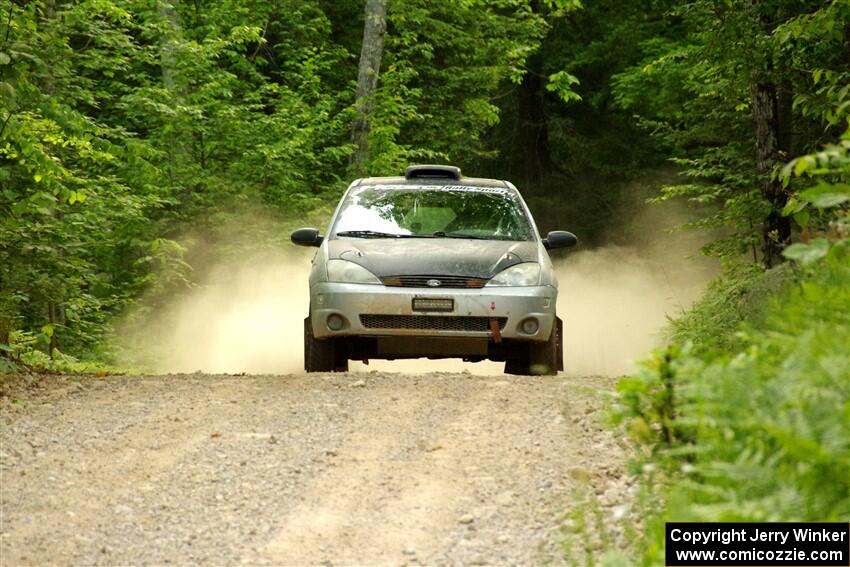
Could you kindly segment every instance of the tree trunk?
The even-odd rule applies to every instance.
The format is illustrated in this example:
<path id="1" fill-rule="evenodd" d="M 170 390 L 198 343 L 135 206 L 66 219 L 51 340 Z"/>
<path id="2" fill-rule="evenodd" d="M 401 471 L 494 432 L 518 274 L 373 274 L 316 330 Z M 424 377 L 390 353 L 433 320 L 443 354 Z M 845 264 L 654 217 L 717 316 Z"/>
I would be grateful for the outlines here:
<path id="1" fill-rule="evenodd" d="M 182 33 L 182 28 L 177 8 L 179 4 L 179 0 L 159 0 L 158 7 L 158 12 L 160 16 L 167 24 L 165 33 L 161 41 L 160 62 L 163 85 L 175 95 L 176 78 L 177 74 L 177 63 L 176 44 Z"/>
<path id="2" fill-rule="evenodd" d="M 763 220 L 762 235 L 763 244 L 762 249 L 764 265 L 769 268 L 782 261 L 781 251 L 790 239 L 791 227 L 790 218 L 782 216 L 781 211 L 787 202 L 788 196 L 781 183 L 773 174 L 782 157 L 782 143 L 787 144 L 791 140 L 787 132 L 783 131 L 783 118 L 780 114 L 780 96 L 775 78 L 776 74 L 769 54 L 764 54 L 765 60 L 750 71 L 750 87 L 752 102 L 751 108 L 755 137 L 757 170 L 761 178 L 761 195 L 771 206 L 768 216 Z M 762 33 L 768 36 L 774 32 L 778 19 L 776 14 L 770 14 L 760 0 L 753 0 L 752 5 Z"/>
<path id="3" fill-rule="evenodd" d="M 55 94 L 55 84 L 53 72 L 53 65 L 56 63 L 55 58 L 55 51 L 51 50 L 46 66 L 47 72 L 43 74 L 41 89 L 45 95 L 52 96 Z M 57 34 L 56 23 L 56 0 L 45 0 L 44 5 L 44 13 L 45 27 L 54 39 Z"/>
<path id="4" fill-rule="evenodd" d="M 752 102 L 752 115 L 754 124 L 756 147 L 757 169 L 762 178 L 761 185 L 761 195 L 770 203 L 771 209 L 764 221 L 762 230 L 763 244 L 763 261 L 766 267 L 771 267 L 782 261 L 781 251 L 790 239 L 790 218 L 781 215 L 781 211 L 787 202 L 787 195 L 780 181 L 772 175 L 776 166 L 779 162 L 779 151 L 780 127 L 778 99 L 776 86 L 768 82 L 757 82 L 751 86 Z"/>
<path id="5" fill-rule="evenodd" d="M 367 0 L 365 10 L 365 18 L 363 39 L 359 64 L 358 77 L 356 92 L 356 106 L 358 115 L 353 125 L 353 140 L 356 146 L 351 162 L 356 166 L 366 160 L 368 156 L 368 138 L 371 126 L 371 116 L 374 109 L 374 97 L 377 87 L 386 29 L 386 22 L 387 0 Z"/>
<path id="6" fill-rule="evenodd" d="M 523 168 L 525 184 L 537 190 L 543 177 L 551 169 L 548 124 L 545 108 L 546 96 L 542 78 L 542 67 L 539 55 L 534 55 L 528 62 L 529 69 L 524 76 L 518 91 L 518 105 L 520 126 L 519 139 L 519 145 L 523 154 Z"/>
<path id="7" fill-rule="evenodd" d="M 163 24 L 163 31 L 159 44 L 159 57 L 162 84 L 170 96 L 173 109 L 184 105 L 184 101 L 188 93 L 188 87 L 179 67 L 183 34 L 182 23 L 179 12 L 180 0 L 157 0 L 157 10 Z M 182 111 L 178 111 L 169 120 L 171 124 L 170 141 L 167 148 L 166 170 L 171 183 L 180 187 L 178 198 L 187 199 L 197 188 L 196 182 L 181 175 L 197 160 L 193 152 L 194 125 L 189 117 Z"/>
<path id="8" fill-rule="evenodd" d="M 54 361 L 54 354 L 57 346 L 56 339 L 56 330 L 55 326 L 57 321 L 56 314 L 56 304 L 52 301 L 48 301 L 48 321 L 51 326 L 51 332 L 49 338 L 48 351 L 50 359 Z"/>
<path id="9" fill-rule="evenodd" d="M 527 68 L 517 92 L 519 131 L 518 141 L 522 156 L 523 183 L 534 191 L 538 191 L 542 178 L 551 170 L 548 122 L 546 111 L 546 92 L 544 86 L 543 58 L 539 52 L 534 52 L 527 61 Z M 538 0 L 530 0 L 530 10 L 536 14 L 546 17 L 546 11 Z"/>

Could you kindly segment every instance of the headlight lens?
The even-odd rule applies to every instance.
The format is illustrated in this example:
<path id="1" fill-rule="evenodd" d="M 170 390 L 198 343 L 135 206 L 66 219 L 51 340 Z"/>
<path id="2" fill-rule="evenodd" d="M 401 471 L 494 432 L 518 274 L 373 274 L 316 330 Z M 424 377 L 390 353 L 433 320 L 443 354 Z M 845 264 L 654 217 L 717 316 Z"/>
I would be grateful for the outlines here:
<path id="1" fill-rule="evenodd" d="M 539 263 L 531 262 L 527 262 L 514 265 L 502 271 L 492 278 L 486 285 L 489 286 L 533 286 L 538 285 L 540 276 L 540 267 Z"/>
<path id="2" fill-rule="evenodd" d="M 356 263 L 344 260 L 332 259 L 327 262 L 328 282 L 370 284 L 381 284 L 381 282 L 376 276 L 366 269 Z"/>

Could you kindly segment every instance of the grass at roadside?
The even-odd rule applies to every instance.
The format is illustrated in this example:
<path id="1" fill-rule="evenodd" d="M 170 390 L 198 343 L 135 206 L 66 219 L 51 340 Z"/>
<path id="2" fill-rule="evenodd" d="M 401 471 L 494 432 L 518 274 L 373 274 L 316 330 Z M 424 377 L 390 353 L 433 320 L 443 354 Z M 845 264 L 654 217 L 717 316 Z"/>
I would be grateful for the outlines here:
<path id="1" fill-rule="evenodd" d="M 850 517 L 850 283 L 850 247 L 845 240 L 835 245 L 828 257 L 807 267 L 793 269 L 789 266 L 766 272 L 751 270 L 734 273 L 715 283 L 698 306 L 674 324 L 671 345 L 652 353 L 635 376 L 624 378 L 619 385 L 619 406 L 615 411 L 615 422 L 643 447 L 646 454 L 636 466 L 640 473 L 643 534 L 631 542 L 629 564 L 663 565 L 664 521 L 847 521 Z"/>

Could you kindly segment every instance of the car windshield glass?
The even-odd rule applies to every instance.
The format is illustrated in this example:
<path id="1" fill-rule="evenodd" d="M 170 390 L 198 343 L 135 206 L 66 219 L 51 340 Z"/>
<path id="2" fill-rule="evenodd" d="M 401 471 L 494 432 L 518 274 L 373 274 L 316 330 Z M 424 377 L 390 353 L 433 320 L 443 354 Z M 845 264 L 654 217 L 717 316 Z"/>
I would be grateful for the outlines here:
<path id="1" fill-rule="evenodd" d="M 368 186 L 352 190 L 342 206 L 332 231 L 333 236 L 370 238 L 405 237 L 435 237 L 510 240 L 530 240 L 532 236 L 530 223 L 515 195 L 501 188 L 457 186 L 418 186 Z"/>

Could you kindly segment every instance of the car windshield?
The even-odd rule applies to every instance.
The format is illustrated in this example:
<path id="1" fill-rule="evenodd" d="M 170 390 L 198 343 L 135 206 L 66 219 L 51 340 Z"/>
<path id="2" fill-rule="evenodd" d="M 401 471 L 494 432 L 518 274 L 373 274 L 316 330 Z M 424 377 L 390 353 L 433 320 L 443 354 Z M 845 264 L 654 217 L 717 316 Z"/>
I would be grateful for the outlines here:
<path id="1" fill-rule="evenodd" d="M 350 192 L 340 211 L 332 231 L 333 236 L 371 238 L 417 238 L 438 237 L 522 241 L 532 239 L 531 225 L 516 196 L 505 189 L 486 187 L 452 186 L 395 186 L 387 185 L 358 188 Z"/>

